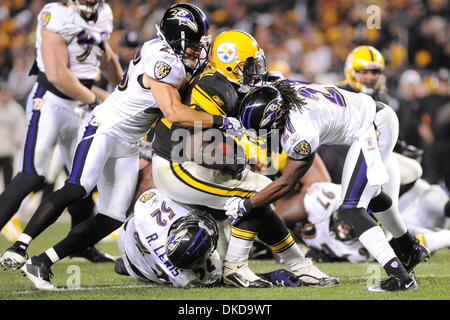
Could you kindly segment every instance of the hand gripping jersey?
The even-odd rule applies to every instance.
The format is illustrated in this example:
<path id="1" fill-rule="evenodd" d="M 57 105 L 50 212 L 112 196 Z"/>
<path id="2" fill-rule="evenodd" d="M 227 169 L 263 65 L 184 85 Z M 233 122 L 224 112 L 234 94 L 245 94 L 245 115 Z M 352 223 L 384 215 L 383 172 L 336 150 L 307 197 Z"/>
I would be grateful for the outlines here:
<path id="1" fill-rule="evenodd" d="M 123 78 L 121 82 L 102 104 L 96 107 L 93 112 L 97 120 L 100 125 L 97 133 L 114 129 L 121 138 L 131 143 L 135 143 L 149 131 L 150 127 L 162 114 L 152 94 L 151 90 L 144 87 L 142 80 L 144 72 L 150 77 L 162 82 L 167 83 L 179 89 L 184 85 L 187 75 L 182 61 L 175 55 L 166 42 L 159 38 L 157 38 L 145 43 L 130 62 L 124 73 Z"/>
<path id="2" fill-rule="evenodd" d="M 111 9 L 107 3 L 103 3 L 98 10 L 98 16 L 96 20 L 92 21 L 85 21 L 71 6 L 66 6 L 60 3 L 49 3 L 43 7 L 38 17 L 38 23 L 36 33 L 37 65 L 40 71 L 45 73 L 45 69 L 42 58 L 41 45 L 42 41 L 41 32 L 41 28 L 59 34 L 66 40 L 69 57 L 69 61 L 68 66 L 71 72 L 79 79 L 88 79 L 95 80 L 99 73 L 100 59 L 103 54 L 105 41 L 107 41 L 113 29 L 113 17 Z"/>
<path id="3" fill-rule="evenodd" d="M 308 247 L 325 251 L 329 256 L 334 257 L 345 258 L 352 263 L 371 260 L 367 252 L 357 238 L 344 242 L 336 238 L 334 233 L 330 228 L 330 218 L 333 213 L 338 208 L 341 191 L 341 186 L 336 184 L 324 182 L 325 183 L 314 183 L 308 189 L 304 199 L 304 205 L 308 216 L 308 220 L 304 225 L 302 232 L 301 230 L 302 239 Z"/>
<path id="4" fill-rule="evenodd" d="M 171 284 L 176 287 L 186 287 L 200 285 L 210 285 L 221 279 L 222 269 L 220 257 L 216 249 L 202 266 L 194 270 L 177 268 L 171 264 L 167 257 L 165 245 L 167 241 L 167 237 L 170 226 L 178 219 L 188 214 L 190 209 L 173 201 L 157 189 L 152 189 L 143 193 L 135 205 L 133 214 L 124 225 L 119 234 L 118 243 L 120 252 L 131 275 L 139 280 L 149 280 L 158 284 Z"/>

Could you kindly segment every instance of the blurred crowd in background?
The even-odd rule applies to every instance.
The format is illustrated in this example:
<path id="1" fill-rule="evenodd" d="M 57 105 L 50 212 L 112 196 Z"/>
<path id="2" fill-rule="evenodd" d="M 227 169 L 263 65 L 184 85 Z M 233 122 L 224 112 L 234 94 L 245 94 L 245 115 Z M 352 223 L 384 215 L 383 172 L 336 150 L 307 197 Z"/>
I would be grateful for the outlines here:
<path id="1" fill-rule="evenodd" d="M 246 0 L 195 0 L 190 2 L 202 8 L 210 20 L 212 37 L 223 30 L 232 28 L 245 31 L 253 35 L 264 50 L 269 69 L 281 71 L 288 78 L 322 83 L 334 84 L 344 79 L 344 62 L 351 50 L 359 45 L 372 45 L 382 53 L 386 61 L 387 88 L 394 98 L 392 106 L 398 113 L 400 121 L 400 138 L 425 151 L 422 161 L 425 179 L 432 183 L 440 183 L 448 188 L 450 144 L 449 134 L 450 116 L 449 83 L 450 57 L 450 2 L 445 0 Z M 35 30 L 38 13 L 48 0 L 1 0 L 0 5 L 0 126 L 5 126 L 7 121 L 20 121 L 11 117 L 11 104 L 25 108 L 27 96 L 35 80 L 27 75 L 35 57 Z M 109 42 L 124 66 L 143 42 L 156 36 L 156 26 L 169 5 L 177 1 L 157 0 L 106 0 L 113 10 L 115 30 Z M 16 141 L 17 134 L 1 129 L 6 136 L 1 136 L 0 160 L 21 144 Z M 367 8 L 374 5 L 380 14 L 379 28 L 369 28 L 368 19 L 373 12 Z"/>

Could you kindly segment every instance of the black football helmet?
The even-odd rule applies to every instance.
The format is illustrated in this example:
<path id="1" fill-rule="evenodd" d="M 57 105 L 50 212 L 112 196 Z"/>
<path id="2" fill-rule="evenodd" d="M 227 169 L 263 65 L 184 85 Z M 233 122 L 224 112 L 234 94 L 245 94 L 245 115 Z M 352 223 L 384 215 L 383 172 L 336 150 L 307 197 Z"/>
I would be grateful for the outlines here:
<path id="1" fill-rule="evenodd" d="M 253 89 L 245 96 L 240 105 L 240 119 L 243 126 L 247 129 L 252 129 L 256 130 L 261 129 L 266 129 L 269 131 L 273 129 L 279 129 L 284 126 L 283 119 L 287 111 L 282 108 L 283 104 L 283 99 L 281 93 L 276 88 L 268 86 L 264 86 Z"/>
<path id="2" fill-rule="evenodd" d="M 209 258 L 211 254 L 216 248 L 218 240 L 218 228 L 216 223 L 212 216 L 205 212 L 197 210 L 179 219 L 173 223 L 168 232 L 168 236 L 166 246 L 166 253 L 169 260 L 176 267 L 189 269 L 201 264 Z"/>
<path id="3" fill-rule="evenodd" d="M 172 49 L 181 59 L 187 70 L 192 73 L 194 71 L 200 69 L 207 61 L 212 38 L 209 34 L 209 23 L 207 18 L 203 11 L 195 5 L 187 3 L 178 3 L 168 8 L 165 13 L 160 23 L 159 28 L 157 25 L 158 35 L 167 41 Z M 190 52 L 186 51 L 190 48 Z"/>

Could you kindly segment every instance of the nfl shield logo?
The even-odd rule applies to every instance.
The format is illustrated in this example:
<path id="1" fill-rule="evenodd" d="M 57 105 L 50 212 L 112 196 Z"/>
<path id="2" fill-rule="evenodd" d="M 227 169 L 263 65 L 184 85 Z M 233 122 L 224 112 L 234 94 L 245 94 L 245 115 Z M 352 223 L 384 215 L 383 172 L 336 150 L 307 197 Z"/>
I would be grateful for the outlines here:
<path id="1" fill-rule="evenodd" d="M 167 63 L 160 61 L 158 61 L 155 65 L 154 69 L 155 79 L 160 80 L 164 78 L 170 73 L 171 69 L 171 68 Z"/>

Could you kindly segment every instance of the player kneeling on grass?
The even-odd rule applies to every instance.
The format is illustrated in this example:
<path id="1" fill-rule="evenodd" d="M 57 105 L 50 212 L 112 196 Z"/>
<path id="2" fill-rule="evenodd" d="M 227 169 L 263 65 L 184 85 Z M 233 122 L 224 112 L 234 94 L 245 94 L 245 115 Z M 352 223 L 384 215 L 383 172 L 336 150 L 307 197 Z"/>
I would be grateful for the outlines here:
<path id="1" fill-rule="evenodd" d="M 218 229 L 215 221 L 210 214 L 204 211 L 197 210 L 172 200 L 156 189 L 152 189 L 143 193 L 136 202 L 133 214 L 128 218 L 119 234 L 118 245 L 121 256 L 116 262 L 115 271 L 122 275 L 129 275 L 137 280 L 153 284 L 170 285 L 182 287 L 209 286 L 219 284 L 222 278 L 222 263 L 216 248 L 218 240 Z M 301 282 L 293 274 L 286 270 L 281 269 L 260 275 L 277 285 L 300 286 Z"/>

